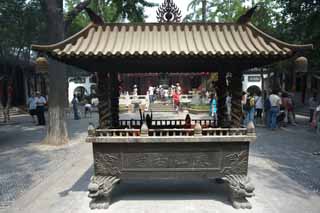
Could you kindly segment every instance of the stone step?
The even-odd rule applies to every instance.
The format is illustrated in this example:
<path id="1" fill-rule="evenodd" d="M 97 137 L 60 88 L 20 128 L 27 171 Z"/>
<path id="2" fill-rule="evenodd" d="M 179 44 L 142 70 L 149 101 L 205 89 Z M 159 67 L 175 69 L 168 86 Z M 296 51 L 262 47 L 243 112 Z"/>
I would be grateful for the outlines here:
<path id="1" fill-rule="evenodd" d="M 23 110 L 17 107 L 11 107 L 9 110 L 9 115 L 12 116 L 25 114 L 27 113 L 23 108 Z M 0 118 L 3 118 L 3 109 L 4 108 L 0 107 Z"/>

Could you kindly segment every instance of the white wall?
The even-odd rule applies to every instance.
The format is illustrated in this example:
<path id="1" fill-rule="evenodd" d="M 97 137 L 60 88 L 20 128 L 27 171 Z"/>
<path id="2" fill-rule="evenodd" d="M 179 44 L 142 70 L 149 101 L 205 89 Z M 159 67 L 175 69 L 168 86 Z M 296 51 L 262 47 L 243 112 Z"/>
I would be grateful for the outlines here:
<path id="1" fill-rule="evenodd" d="M 73 98 L 74 92 L 77 87 L 82 87 L 86 89 L 85 95 L 90 95 L 91 93 L 91 86 L 96 84 L 94 83 L 90 83 L 89 79 L 91 78 L 88 76 L 84 77 L 79 77 L 85 79 L 85 82 L 83 83 L 76 83 L 69 80 L 75 77 L 69 77 L 68 80 L 69 83 L 68 88 L 68 99 L 70 104 Z"/>
<path id="2" fill-rule="evenodd" d="M 262 82 L 261 75 L 259 74 L 244 74 L 243 77 L 242 85 L 243 91 L 247 91 L 247 89 L 251 86 L 258 86 L 260 89 L 261 91 L 262 87 Z M 264 75 L 264 79 L 268 78 L 267 77 L 267 75 Z M 258 80 L 260 81 L 253 81 L 253 79 L 256 80 L 260 79 Z M 249 79 L 250 77 L 251 79 Z"/>

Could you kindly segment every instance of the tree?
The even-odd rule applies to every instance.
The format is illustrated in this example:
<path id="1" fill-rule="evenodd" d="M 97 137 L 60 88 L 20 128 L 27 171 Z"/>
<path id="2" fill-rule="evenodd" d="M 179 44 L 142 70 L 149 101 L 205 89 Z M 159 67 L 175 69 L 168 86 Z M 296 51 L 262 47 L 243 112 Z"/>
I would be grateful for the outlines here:
<path id="1" fill-rule="evenodd" d="M 54 60 L 49 59 L 49 101 L 49 115 L 47 135 L 44 142 L 51 145 L 57 145 L 64 144 L 68 142 L 68 135 L 66 122 L 65 117 L 65 112 L 64 112 L 67 95 L 66 94 L 67 89 L 66 85 L 66 74 L 65 65 L 62 64 Z M 55 43 L 63 40 L 64 36 L 64 28 L 63 5 L 63 0 L 46 0 L 41 2 L 43 11 L 47 14 L 47 38 L 49 43 Z"/>
<path id="2" fill-rule="evenodd" d="M 284 17 L 284 23 L 285 29 L 282 34 L 291 42 L 306 43 L 310 43 L 314 44 L 314 50 L 306 54 L 309 59 L 310 69 L 319 70 L 320 64 L 320 20 L 320 1 L 318 0 L 313 1 L 305 0 L 280 0 L 280 2 L 283 7 L 282 14 Z"/>
<path id="3" fill-rule="evenodd" d="M 39 2 L 35 0 L 25 1 L 27 0 L 19 0 L 13 1 L 1 1 L 0 4 L 0 56 L 2 60 L 21 60 L 28 61 L 30 58 L 30 44 L 34 41 L 39 41 L 44 38 L 42 37 L 44 28 L 43 21 L 43 14 L 40 8 Z"/>
<path id="4" fill-rule="evenodd" d="M 207 0 L 204 4 L 203 0 L 192 0 L 189 5 L 187 9 L 192 11 L 185 17 L 184 21 L 198 21 L 205 16 L 207 21 L 220 22 L 235 22 L 239 17 L 245 13 L 247 9 L 245 5 L 246 0 Z M 282 22 L 282 17 L 280 11 L 282 6 L 275 0 L 266 0 L 264 1 L 252 1 L 252 6 L 256 3 L 260 5 L 252 19 L 252 23 L 268 33 L 272 33 L 273 34 L 278 32 L 278 24 Z"/>
<path id="5" fill-rule="evenodd" d="M 14 81 L 16 67 L 19 66 L 23 69 L 24 65 L 28 64 L 31 56 L 30 45 L 33 41 L 38 41 L 42 39 L 44 26 L 43 25 L 43 15 L 41 11 L 39 2 L 35 0 L 15 0 L 17 1 L 9 0 L 5 1 L 0 1 L 0 65 L 2 69 L 0 71 L 0 90 L 7 91 Z M 3 92 L 2 103 L 5 115 L 5 121 L 12 103 L 7 94 L 7 92 Z"/>
<path id="6" fill-rule="evenodd" d="M 68 140 L 68 135 L 64 113 L 66 98 L 66 74 L 64 65 L 54 60 L 49 60 L 49 116 L 48 132 L 45 141 L 48 144 L 57 145 L 66 143 Z M 119 0 L 109 1 L 93 0 L 91 1 L 87 1 L 89 5 L 99 13 L 103 15 L 104 19 L 117 20 L 120 18 L 129 20 L 130 21 L 144 21 L 143 6 L 152 6 L 154 5 L 143 0 Z M 70 30 L 64 28 L 63 0 L 44 0 L 46 1 L 41 1 L 43 10 L 47 15 L 47 21 L 48 43 L 55 43 L 63 40 L 66 31 Z M 78 0 L 73 1 L 67 0 L 67 4 L 68 12 L 66 17 L 70 19 L 71 26 L 75 25 L 81 27 L 88 21 L 87 17 L 81 12 L 83 8 L 76 11 L 69 11 L 71 10 L 75 10 L 75 2 L 79 7 L 80 1 Z M 75 14 L 70 18 L 71 13 Z"/>
<path id="7" fill-rule="evenodd" d="M 242 4 L 244 0 L 233 0 L 235 1 L 227 0 L 205 0 L 207 1 L 201 0 L 192 0 L 188 6 L 188 10 L 190 9 L 193 11 L 187 15 L 184 20 L 187 21 L 200 21 L 198 20 L 207 21 L 224 22 L 228 21 L 232 21 L 236 18 L 237 18 L 241 15 L 242 15 L 245 10 L 245 9 Z"/>
<path id="8" fill-rule="evenodd" d="M 106 23 L 111 22 L 120 22 L 126 20 L 130 22 L 144 22 L 146 17 L 144 14 L 144 7 L 150 7 L 157 6 L 157 4 L 152 3 L 145 0 L 91 0 L 89 6 L 92 10 L 103 18 Z M 89 18 L 86 13 L 79 13 L 74 19 L 67 34 L 73 34 L 79 31 L 89 23 Z M 66 0 L 66 5 L 67 13 L 73 9 L 75 5 L 79 4 L 80 0 Z"/>

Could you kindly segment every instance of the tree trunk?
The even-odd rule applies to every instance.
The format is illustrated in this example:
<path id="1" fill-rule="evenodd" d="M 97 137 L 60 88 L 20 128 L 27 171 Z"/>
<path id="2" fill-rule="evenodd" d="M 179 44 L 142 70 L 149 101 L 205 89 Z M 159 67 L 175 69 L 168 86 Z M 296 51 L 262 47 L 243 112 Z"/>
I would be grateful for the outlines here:
<path id="1" fill-rule="evenodd" d="M 62 64 L 52 59 L 49 59 L 49 96 L 48 100 L 49 106 L 49 111 L 47 136 L 44 142 L 51 145 L 59 145 L 64 144 L 68 142 L 68 134 L 66 124 L 64 108 L 65 109 L 66 92 L 67 86 L 65 65 Z M 48 24 L 48 43 L 54 43 L 63 40 L 64 36 L 63 7 L 63 0 L 46 0 L 45 4 L 46 8 Z"/>
<path id="2" fill-rule="evenodd" d="M 207 9 L 206 3 L 207 5 L 207 1 L 206 0 L 202 0 L 202 21 L 205 22 L 206 22 L 206 14 L 207 10 L 206 7 Z"/>

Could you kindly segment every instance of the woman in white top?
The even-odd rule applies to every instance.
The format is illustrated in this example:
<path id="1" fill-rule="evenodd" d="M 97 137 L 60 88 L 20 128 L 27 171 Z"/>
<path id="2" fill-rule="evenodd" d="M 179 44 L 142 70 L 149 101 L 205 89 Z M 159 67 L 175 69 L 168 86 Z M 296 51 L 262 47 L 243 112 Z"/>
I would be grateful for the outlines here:
<path id="1" fill-rule="evenodd" d="M 30 97 L 28 99 L 27 103 L 29 112 L 32 118 L 33 123 L 37 122 L 36 121 L 34 116 L 38 115 L 37 114 L 36 109 L 37 108 L 36 99 L 33 93 L 32 93 Z"/>
<path id="2" fill-rule="evenodd" d="M 35 101 L 37 106 L 36 110 L 37 110 L 38 125 L 45 125 L 46 121 L 45 123 L 45 117 L 44 113 L 45 109 L 46 100 L 42 95 L 41 97 L 40 92 L 36 92 L 37 97 L 36 95 Z"/>

